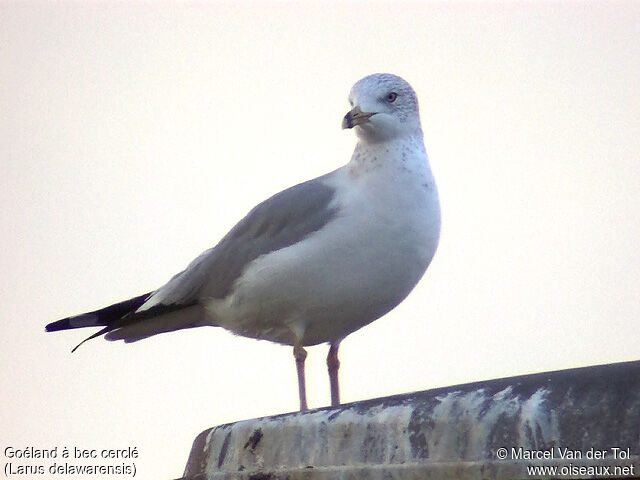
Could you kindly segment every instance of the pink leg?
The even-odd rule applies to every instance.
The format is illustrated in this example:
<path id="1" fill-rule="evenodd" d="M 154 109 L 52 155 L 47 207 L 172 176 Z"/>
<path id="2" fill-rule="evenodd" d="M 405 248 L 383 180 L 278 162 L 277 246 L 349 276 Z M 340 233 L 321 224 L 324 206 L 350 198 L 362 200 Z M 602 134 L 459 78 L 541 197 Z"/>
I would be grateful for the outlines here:
<path id="1" fill-rule="evenodd" d="M 300 405 L 300 411 L 304 411 L 307 410 L 306 390 L 305 383 L 305 375 L 304 366 L 307 353 L 303 347 L 296 345 L 293 351 L 296 362 L 297 373 L 298 379 L 299 393 Z"/>
<path id="2" fill-rule="evenodd" d="M 331 405 L 336 406 L 340 405 L 339 390 L 338 372 L 340 364 L 338 357 L 339 342 L 337 343 L 331 343 L 330 346 L 327 358 L 327 363 L 330 382 L 331 398 Z"/>

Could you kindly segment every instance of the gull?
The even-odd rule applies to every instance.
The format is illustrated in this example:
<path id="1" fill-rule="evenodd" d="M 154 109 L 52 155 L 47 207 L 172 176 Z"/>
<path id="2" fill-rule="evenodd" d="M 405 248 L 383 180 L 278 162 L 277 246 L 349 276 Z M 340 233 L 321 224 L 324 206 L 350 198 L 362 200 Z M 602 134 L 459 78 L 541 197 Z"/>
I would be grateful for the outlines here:
<path id="1" fill-rule="evenodd" d="M 424 274 L 437 249 L 440 229 L 440 210 L 437 190 L 424 145 L 416 93 L 406 81 L 394 74 L 380 73 L 364 77 L 353 86 L 349 95 L 351 109 L 342 120 L 342 129 L 355 129 L 357 143 L 350 161 L 334 171 L 284 190 L 256 206 L 214 247 L 204 252 L 164 285 L 156 290 L 98 310 L 70 317 L 48 324 L 45 331 L 103 326 L 72 350 L 88 340 L 103 335 L 108 340 L 138 341 L 157 334 L 201 326 L 221 327 L 239 335 L 292 346 L 297 370 L 300 410 L 307 410 L 304 366 L 307 353 L 304 347 L 329 343 L 327 360 L 332 407 L 340 404 L 338 373 L 338 347 L 345 337 L 384 315 L 404 300 Z"/>

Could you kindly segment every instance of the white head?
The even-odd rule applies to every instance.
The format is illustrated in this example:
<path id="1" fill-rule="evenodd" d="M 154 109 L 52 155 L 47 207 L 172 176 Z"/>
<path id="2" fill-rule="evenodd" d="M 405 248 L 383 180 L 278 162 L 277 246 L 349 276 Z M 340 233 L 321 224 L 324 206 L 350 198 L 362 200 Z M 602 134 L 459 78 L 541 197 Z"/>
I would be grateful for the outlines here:
<path id="1" fill-rule="evenodd" d="M 349 95 L 349 102 L 353 108 L 343 119 L 342 128 L 355 128 L 356 133 L 361 140 L 370 143 L 386 141 L 403 136 L 422 135 L 417 98 L 411 86 L 402 78 L 392 74 L 380 73 L 367 76 L 360 80 L 353 86 Z"/>

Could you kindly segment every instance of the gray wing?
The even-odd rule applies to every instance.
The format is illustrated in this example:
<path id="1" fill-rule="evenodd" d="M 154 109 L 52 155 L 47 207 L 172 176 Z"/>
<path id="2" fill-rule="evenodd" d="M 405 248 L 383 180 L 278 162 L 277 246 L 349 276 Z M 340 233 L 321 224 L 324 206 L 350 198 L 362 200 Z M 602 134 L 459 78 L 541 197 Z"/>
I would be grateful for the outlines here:
<path id="1" fill-rule="evenodd" d="M 164 306 L 188 305 L 196 303 L 199 297 L 223 298 L 227 296 L 247 265 L 258 257 L 294 244 L 302 240 L 310 234 L 320 229 L 335 217 L 338 210 L 330 205 L 336 191 L 322 181 L 327 175 L 296 185 L 273 196 L 255 207 L 213 248 L 206 251 L 199 256 L 183 271 L 175 276 L 165 285 L 153 293 L 137 312 Z"/>

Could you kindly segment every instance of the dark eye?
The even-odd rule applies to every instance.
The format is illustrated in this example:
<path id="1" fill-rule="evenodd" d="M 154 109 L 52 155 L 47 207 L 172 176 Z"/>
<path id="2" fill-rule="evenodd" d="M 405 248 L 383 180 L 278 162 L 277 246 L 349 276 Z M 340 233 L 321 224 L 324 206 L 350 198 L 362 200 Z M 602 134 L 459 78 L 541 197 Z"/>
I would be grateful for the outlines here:
<path id="1" fill-rule="evenodd" d="M 393 103 L 396 99 L 398 95 L 398 94 L 394 92 L 391 92 L 387 94 L 386 99 L 389 103 Z"/>

